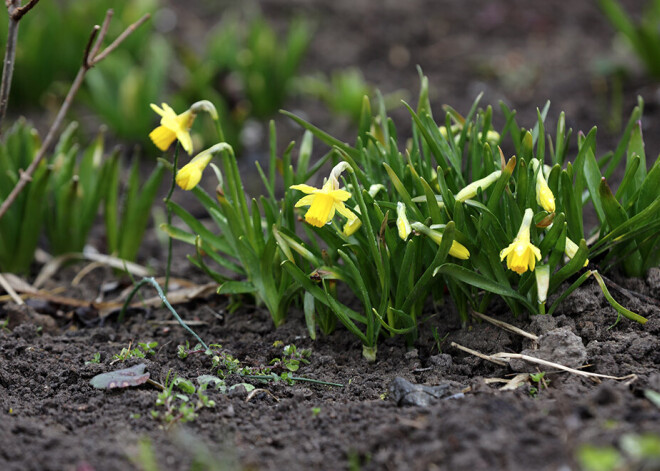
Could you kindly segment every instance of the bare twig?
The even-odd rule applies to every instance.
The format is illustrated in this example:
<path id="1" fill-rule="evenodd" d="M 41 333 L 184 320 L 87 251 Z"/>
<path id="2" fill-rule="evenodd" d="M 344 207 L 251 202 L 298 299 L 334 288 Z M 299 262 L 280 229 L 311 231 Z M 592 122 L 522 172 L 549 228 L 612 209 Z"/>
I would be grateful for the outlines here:
<path id="1" fill-rule="evenodd" d="M 0 126 L 4 119 L 7 109 L 15 60 L 19 21 L 29 11 L 40 1 L 38 0 L 30 0 L 28 4 L 21 6 L 21 0 L 5 0 L 9 16 L 8 35 L 3 68 L 2 78 L 0 82 Z"/>
<path id="2" fill-rule="evenodd" d="M 0 86 L 0 126 L 5 117 L 13 73 L 16 51 L 16 46 L 18 31 L 18 21 L 14 19 L 12 12 L 20 5 L 19 0 L 5 0 L 9 14 L 8 35 L 3 66 L 3 71 Z"/>
<path id="3" fill-rule="evenodd" d="M 477 351 L 461 345 L 451 341 L 451 346 L 484 360 L 489 361 L 496 364 L 500 366 L 507 366 L 508 362 L 506 361 L 491 357 L 493 356 L 483 354 Z"/>
<path id="4" fill-rule="evenodd" d="M 93 44 L 90 50 L 86 51 L 83 57 L 83 66 L 91 67 L 90 63 L 90 58 L 93 59 L 97 55 L 101 45 L 107 33 L 109 26 L 111 20 L 114 13 L 113 9 L 109 9 L 106 13 L 103 24 L 100 28 L 100 34 L 96 37 L 96 41 L 92 38 L 90 38 L 89 45 Z M 97 24 L 94 28 L 98 28 Z"/>
<path id="5" fill-rule="evenodd" d="M 128 27 L 118 38 L 102 51 L 95 56 L 84 57 L 83 63 L 76 76 L 62 105 L 37 154 L 27 169 L 22 174 L 11 192 L 0 207 L 0 220 L 4 216 L 19 194 L 30 180 L 37 167 L 45 156 L 47 151 L 52 144 L 66 114 L 72 103 L 74 97 L 78 91 L 88 70 L 102 60 L 133 32 L 149 18 L 150 14 L 145 14 L 142 18 Z M 96 37 L 96 41 L 93 46 L 89 47 L 93 40 L 88 41 L 85 51 L 86 56 L 99 48 L 107 31 L 107 24 L 112 14 L 112 10 L 109 10 L 100 32 L 96 26 L 91 34 L 92 38 Z"/>
<path id="6" fill-rule="evenodd" d="M 600 378 L 624 381 L 624 380 L 633 381 L 637 379 L 637 375 L 631 374 L 619 377 L 582 371 L 562 365 L 558 363 L 552 362 L 531 356 L 520 354 L 501 352 L 489 356 L 492 358 L 505 360 L 507 362 L 512 359 L 518 359 L 543 366 L 557 369 L 574 374 L 579 376 L 591 378 Z"/>
<path id="7" fill-rule="evenodd" d="M 619 377 L 583 371 L 565 366 L 561 364 L 522 354 L 511 353 L 503 352 L 487 355 L 452 342 L 451 345 L 452 346 L 482 359 L 492 362 L 501 366 L 506 366 L 513 359 L 517 359 L 534 364 L 552 368 L 584 377 L 591 378 L 600 378 L 631 382 L 637 380 L 637 375 L 633 374 Z"/>
<path id="8" fill-rule="evenodd" d="M 532 333 L 527 332 L 512 325 L 502 321 L 493 318 L 484 314 L 475 311 L 471 311 L 472 315 L 496 326 L 503 329 L 522 336 L 538 342 L 538 336 Z"/>
<path id="9" fill-rule="evenodd" d="M 30 0 L 29 3 L 23 6 L 19 6 L 10 11 L 11 18 L 17 22 L 39 2 L 39 0 Z M 19 3 L 14 1 L 11 3 Z"/>
<path id="10" fill-rule="evenodd" d="M 128 27 L 108 46 L 101 52 L 93 57 L 91 61 L 90 67 L 95 65 L 101 61 L 105 59 L 105 57 L 115 50 L 121 43 L 139 27 L 150 18 L 150 14 L 146 14 L 136 22 L 132 24 Z"/>
<path id="11" fill-rule="evenodd" d="M 7 293 L 15 303 L 19 305 L 23 305 L 24 301 L 20 298 L 16 292 L 12 287 L 0 272 L 0 285 Z"/>

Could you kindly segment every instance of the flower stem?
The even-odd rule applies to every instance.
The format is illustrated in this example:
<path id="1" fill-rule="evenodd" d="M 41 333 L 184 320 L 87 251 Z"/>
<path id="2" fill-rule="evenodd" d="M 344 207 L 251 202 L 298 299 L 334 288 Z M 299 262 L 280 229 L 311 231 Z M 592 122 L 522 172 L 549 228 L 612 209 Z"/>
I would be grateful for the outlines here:
<path id="1" fill-rule="evenodd" d="M 176 185 L 176 177 L 178 165 L 178 156 L 180 144 L 177 142 L 175 149 L 173 161 L 171 186 L 164 201 L 166 207 L 167 221 L 168 226 L 170 226 L 172 222 L 172 211 L 168 203 L 170 200 Z M 165 295 L 167 295 L 169 284 L 173 246 L 173 239 L 170 234 L 168 241 L 168 254 L 165 279 L 164 290 Z"/>

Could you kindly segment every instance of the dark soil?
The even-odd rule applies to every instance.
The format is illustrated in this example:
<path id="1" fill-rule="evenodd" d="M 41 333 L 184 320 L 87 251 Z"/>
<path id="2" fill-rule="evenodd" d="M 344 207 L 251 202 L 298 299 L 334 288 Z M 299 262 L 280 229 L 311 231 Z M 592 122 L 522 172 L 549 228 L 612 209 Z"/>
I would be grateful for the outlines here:
<path id="1" fill-rule="evenodd" d="M 408 349 L 401 338 L 386 339 L 379 345 L 377 363 L 364 362 L 359 343 L 343 329 L 312 342 L 299 312 L 293 308 L 286 324 L 275 331 L 266 311 L 246 303 L 232 314 L 227 298 L 216 297 L 176 307 L 183 319 L 203 322 L 193 328 L 208 343 L 222 343 L 222 351 L 250 367 L 266 366 L 283 352 L 277 341 L 312 350 L 310 359 L 295 375 L 344 385 L 340 387 L 305 383 L 264 383 L 230 374 L 227 386 L 248 382 L 263 390 L 249 395 L 242 385 L 227 392 L 207 391 L 216 407 L 203 409 L 195 421 L 168 427 L 152 416 L 159 390 L 149 384 L 110 391 L 92 389 L 88 381 L 97 374 L 143 362 L 154 381 L 163 383 L 170 370 L 191 381 L 203 374 L 216 374 L 209 358 L 198 353 L 179 360 L 177 346 L 195 340 L 179 326 L 163 323 L 172 319 L 168 310 L 133 311 L 122 325 L 111 315 L 101 326 L 95 311 L 39 302 L 27 313 L 7 303 L 0 305 L 0 319 L 9 318 L 12 324 L 0 331 L 0 470 L 94 470 L 147 469 L 144 440 L 150 443 L 160 469 L 213 469 L 438 469 L 577 470 L 576 451 L 584 444 L 617 446 L 624 433 L 660 433 L 660 409 L 645 397 L 645 390 L 660 391 L 660 271 L 652 270 L 646 280 L 627 280 L 609 275 L 626 290 L 610 289 L 619 302 L 650 320 L 643 326 L 617 317 L 593 281 L 571 295 L 554 316 L 515 320 L 498 304 L 488 313 L 538 335 L 553 332 L 573 344 L 551 343 L 547 351 L 562 353 L 566 364 L 577 358 L 587 371 L 616 376 L 637 375 L 632 379 L 595 381 L 567 373 L 547 372 L 544 386 L 527 382 L 514 391 L 500 391 L 501 383 L 486 383 L 487 378 L 511 378 L 514 371 L 467 354 L 451 346 L 452 341 L 487 354 L 532 349 L 531 341 L 482 322 L 462 328 L 451 305 L 437 306 L 414 348 Z M 465 113 L 478 92 L 485 91 L 483 103 L 496 104 L 500 98 L 519 110 L 519 123 L 531 128 L 538 107 L 551 98 L 550 124 L 563 108 L 575 131 L 608 121 L 610 83 L 593 72 L 595 58 L 613 59 L 612 31 L 591 3 L 551 1 L 531 7 L 523 1 L 458 2 L 421 0 L 401 2 L 272 0 L 260 2 L 265 13 L 279 21 L 298 11 L 319 22 L 306 71 L 358 65 L 370 81 L 387 93 L 402 88 L 417 91 L 416 63 L 430 77 L 434 107 L 446 103 Z M 397 405 L 388 390 L 395 376 L 430 386 L 444 385 L 451 398 L 436 400 L 426 407 Z M 94 270 L 78 288 L 69 286 L 81 265 L 59 271 L 46 288 L 64 288 L 66 295 L 89 301 L 98 298 L 101 284 L 117 279 L 111 271 Z M 633 71 L 623 88 L 623 120 L 640 92 L 647 103 L 644 128 L 658 129 L 657 89 Z M 180 15 L 180 28 L 192 36 L 218 12 L 216 2 L 201 2 L 188 10 L 171 2 Z M 310 120 L 350 140 L 349 124 L 333 118 L 315 106 L 294 99 L 289 108 L 306 109 Z M 158 341 L 157 354 L 113 364 L 113 356 L 132 343 Z M 163 251 L 152 235 L 141 256 L 162 274 Z M 206 281 L 185 262 L 186 248 L 178 247 L 175 277 Z M 614 148 L 618 134 L 605 128 L 599 136 L 599 151 Z M 645 133 L 648 155 L 660 151 L 658 133 Z M 284 120 L 278 120 L 279 129 L 297 139 L 300 132 Z M 409 119 L 398 109 L 393 113 L 403 136 Z M 100 363 L 87 363 L 99 352 Z"/>

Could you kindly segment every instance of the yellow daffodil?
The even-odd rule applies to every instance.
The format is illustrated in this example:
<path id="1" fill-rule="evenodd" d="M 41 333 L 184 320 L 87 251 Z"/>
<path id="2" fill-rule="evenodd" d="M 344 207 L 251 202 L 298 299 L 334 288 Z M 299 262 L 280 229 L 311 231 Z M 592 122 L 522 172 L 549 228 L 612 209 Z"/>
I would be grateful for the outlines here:
<path id="1" fill-rule="evenodd" d="M 499 169 L 487 176 L 468 185 L 461 190 L 459 192 L 455 197 L 455 201 L 463 202 L 469 199 L 474 198 L 477 194 L 479 189 L 484 190 L 498 180 L 502 173 Z"/>
<path id="2" fill-rule="evenodd" d="M 179 115 L 166 103 L 162 103 L 162 109 L 151 103 L 151 108 L 162 117 L 159 126 L 152 131 L 149 136 L 156 146 L 162 151 L 166 151 L 177 138 L 188 155 L 192 153 L 192 139 L 189 131 L 195 117 L 195 113 L 189 109 L 185 112 Z"/>
<path id="3" fill-rule="evenodd" d="M 207 167 L 216 153 L 225 150 L 233 153 L 233 150 L 229 144 L 225 143 L 219 143 L 200 153 L 196 156 L 187 164 L 178 171 L 176 175 L 176 183 L 184 190 L 188 191 L 193 189 L 201 180 L 203 170 Z"/>
<path id="4" fill-rule="evenodd" d="M 442 235 L 441 233 L 430 228 L 419 222 L 412 222 L 411 228 L 420 233 L 425 235 L 438 245 L 442 244 Z M 449 253 L 452 256 L 466 261 L 470 256 L 469 250 L 464 246 L 455 240 L 454 240 L 450 248 Z"/>
<path id="5" fill-rule="evenodd" d="M 548 212 L 555 213 L 555 198 L 551 190 L 548 185 L 543 172 L 543 168 L 539 168 L 540 164 L 537 159 L 532 159 L 532 165 L 536 175 L 536 196 L 538 204 Z"/>
<path id="6" fill-rule="evenodd" d="M 361 227 L 362 223 L 358 216 L 353 218 L 349 218 L 345 224 L 343 228 L 343 234 L 348 237 L 352 235 Z M 356 210 L 359 214 L 359 207 L 355 207 Z"/>
<path id="7" fill-rule="evenodd" d="M 335 211 L 339 213 L 350 221 L 358 218 L 355 214 L 345 206 L 344 202 L 351 198 L 351 194 L 348 191 L 339 189 L 338 177 L 344 169 L 348 168 L 348 164 L 342 162 L 333 169 L 328 179 L 321 189 L 316 188 L 305 184 L 293 185 L 289 188 L 295 189 L 307 194 L 296 203 L 295 207 L 309 206 L 309 209 L 305 215 L 305 221 L 316 227 L 322 227 L 329 222 L 334 217 Z"/>
<path id="8" fill-rule="evenodd" d="M 571 259 L 574 257 L 577 252 L 579 248 L 577 244 L 567 237 L 566 239 L 565 246 L 565 254 Z M 587 259 L 584 264 L 583 267 L 587 266 L 589 262 L 589 259 Z"/>
<path id="9" fill-rule="evenodd" d="M 406 207 L 404 203 L 398 201 L 397 206 L 397 216 L 396 225 L 398 230 L 398 234 L 401 239 L 405 241 L 408 237 L 412 231 L 412 229 L 406 215 Z"/>
<path id="10" fill-rule="evenodd" d="M 533 216 L 533 211 L 529 208 L 525 211 L 522 223 L 517 236 L 511 244 L 500 252 L 501 260 L 507 259 L 507 267 L 519 274 L 522 274 L 528 270 L 534 271 L 535 265 L 537 260 L 541 260 L 541 254 L 539 249 L 530 242 L 530 228 Z"/>

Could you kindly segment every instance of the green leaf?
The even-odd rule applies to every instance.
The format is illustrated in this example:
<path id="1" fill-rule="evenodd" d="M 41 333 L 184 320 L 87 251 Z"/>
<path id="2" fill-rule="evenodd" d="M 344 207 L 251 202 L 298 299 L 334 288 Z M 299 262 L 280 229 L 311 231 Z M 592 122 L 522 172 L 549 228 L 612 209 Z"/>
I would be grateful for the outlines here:
<path id="1" fill-rule="evenodd" d="M 660 197 L 660 155 L 644 180 L 637 194 L 634 202 L 635 204 L 635 213 L 639 213 L 644 209 L 648 207 L 656 200 Z"/>
<path id="2" fill-rule="evenodd" d="M 597 281 L 604 295 L 612 307 L 620 314 L 629 319 L 637 322 L 644 325 L 647 321 L 647 319 L 625 308 L 618 303 L 611 295 L 607 288 L 605 283 L 600 274 L 596 271 L 594 271 L 593 274 Z"/>
<path id="3" fill-rule="evenodd" d="M 311 124 L 294 114 L 284 110 L 280 110 L 281 113 L 292 119 L 323 142 L 330 146 L 339 148 L 354 159 L 359 158 L 359 151 L 356 149 L 351 147 L 347 144 L 342 142 L 323 131 L 317 127 Z"/>
<path id="4" fill-rule="evenodd" d="M 226 294 L 230 295 L 243 294 L 254 294 L 257 290 L 253 283 L 244 281 L 226 281 L 220 285 L 217 290 L 217 294 Z"/>
<path id="5" fill-rule="evenodd" d="M 583 229 L 582 212 L 580 208 L 580 204 L 577 199 L 571 179 L 567 171 L 563 170 L 560 177 L 560 188 L 568 229 L 569 237 L 573 240 L 579 240 L 583 238 Z"/>
<path id="6" fill-rule="evenodd" d="M 587 259 L 589 251 L 585 240 L 581 239 L 579 243 L 579 247 L 577 252 L 569 262 L 552 275 L 550 283 L 549 292 L 551 294 L 568 278 L 579 271 L 583 268 Z"/>
<path id="7" fill-rule="evenodd" d="M 601 179 L 602 178 L 598 164 L 596 161 L 593 149 L 589 149 L 586 153 L 584 161 L 584 167 L 583 172 L 590 195 L 599 220 L 601 224 L 605 221 L 605 217 L 600 196 L 598 189 Z"/>
<path id="8" fill-rule="evenodd" d="M 537 313 L 535 307 L 525 298 L 521 296 L 512 289 L 504 287 L 500 284 L 489 279 L 473 271 L 458 265 L 451 263 L 446 263 L 435 269 L 434 275 L 441 274 L 484 290 L 502 296 L 514 299 L 522 304 L 528 309 L 530 313 Z"/>

